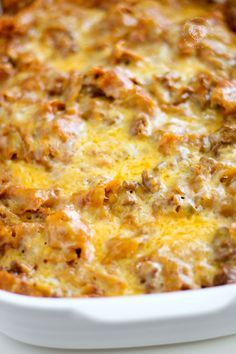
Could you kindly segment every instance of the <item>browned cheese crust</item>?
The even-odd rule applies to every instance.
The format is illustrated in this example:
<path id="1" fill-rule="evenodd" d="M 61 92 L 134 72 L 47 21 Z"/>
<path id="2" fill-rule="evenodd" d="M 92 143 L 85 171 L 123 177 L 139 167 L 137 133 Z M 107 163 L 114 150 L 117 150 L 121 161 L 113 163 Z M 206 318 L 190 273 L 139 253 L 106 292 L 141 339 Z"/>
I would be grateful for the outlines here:
<path id="1" fill-rule="evenodd" d="M 31 296 L 66 297 L 130 295 L 202 288 L 236 282 L 236 15 L 236 1 L 152 0 L 85 1 L 47 0 L 4 0 L 4 16 L 0 16 L 0 289 Z"/>

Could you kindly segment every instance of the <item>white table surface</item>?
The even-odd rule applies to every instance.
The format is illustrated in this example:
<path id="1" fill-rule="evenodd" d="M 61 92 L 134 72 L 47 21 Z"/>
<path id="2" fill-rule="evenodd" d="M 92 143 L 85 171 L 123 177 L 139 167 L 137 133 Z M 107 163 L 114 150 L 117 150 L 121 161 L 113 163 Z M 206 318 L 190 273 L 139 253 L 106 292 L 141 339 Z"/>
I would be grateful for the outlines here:
<path id="1" fill-rule="evenodd" d="M 90 351 L 86 350 L 61 350 L 42 348 L 35 347 L 20 343 L 0 334 L 0 353 L 3 354 L 236 354 L 236 336 L 227 337 L 219 339 L 206 341 L 202 342 L 168 346 L 157 347 L 141 348 L 130 349 L 116 350 L 96 350 Z"/>

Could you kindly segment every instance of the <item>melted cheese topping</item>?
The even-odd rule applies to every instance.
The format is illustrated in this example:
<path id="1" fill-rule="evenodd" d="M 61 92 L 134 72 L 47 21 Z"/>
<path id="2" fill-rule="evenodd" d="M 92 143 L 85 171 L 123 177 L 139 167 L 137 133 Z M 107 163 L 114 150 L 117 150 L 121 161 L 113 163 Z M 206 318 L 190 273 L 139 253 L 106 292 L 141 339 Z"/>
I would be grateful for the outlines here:
<path id="1" fill-rule="evenodd" d="M 0 125 L 0 163 L 2 174 L 0 190 L 0 289 L 37 296 L 104 296 L 137 294 L 198 288 L 233 282 L 235 278 L 235 208 L 236 204 L 235 125 L 236 101 L 231 96 L 236 86 L 234 78 L 235 36 L 228 26 L 224 6 L 205 2 L 185 1 L 124 0 L 115 2 L 89 1 L 86 7 L 81 1 L 41 0 L 22 8 L 18 13 L 0 18 Z M 10 3 L 6 11 L 15 12 Z"/>

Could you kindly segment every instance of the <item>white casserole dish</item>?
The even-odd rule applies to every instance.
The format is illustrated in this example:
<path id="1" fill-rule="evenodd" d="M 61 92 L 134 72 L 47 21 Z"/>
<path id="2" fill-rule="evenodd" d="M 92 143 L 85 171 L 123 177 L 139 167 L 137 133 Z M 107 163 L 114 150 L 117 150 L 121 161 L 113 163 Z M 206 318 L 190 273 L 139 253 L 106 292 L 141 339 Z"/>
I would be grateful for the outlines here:
<path id="1" fill-rule="evenodd" d="M 34 298 L 0 291 L 0 331 L 17 340 L 30 344 L 48 347 L 78 349 L 136 347 L 202 340 L 236 333 L 236 285 L 227 285 L 219 287 L 161 294 L 125 297 L 66 299 Z"/>

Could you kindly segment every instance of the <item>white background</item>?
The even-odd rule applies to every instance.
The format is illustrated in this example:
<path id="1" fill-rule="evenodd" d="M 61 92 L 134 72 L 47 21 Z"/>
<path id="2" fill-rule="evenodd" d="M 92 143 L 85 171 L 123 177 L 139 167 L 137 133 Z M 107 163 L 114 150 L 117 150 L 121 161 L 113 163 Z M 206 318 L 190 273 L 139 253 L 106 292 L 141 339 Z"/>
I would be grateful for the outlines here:
<path id="1" fill-rule="evenodd" d="M 227 337 L 220 339 L 213 340 L 197 343 L 188 344 L 176 345 L 161 347 L 142 348 L 119 350 L 105 350 L 87 351 L 79 350 L 61 350 L 41 348 L 26 345 L 22 343 L 17 342 L 0 334 L 0 353 L 3 354 L 236 354 L 236 336 Z"/>

